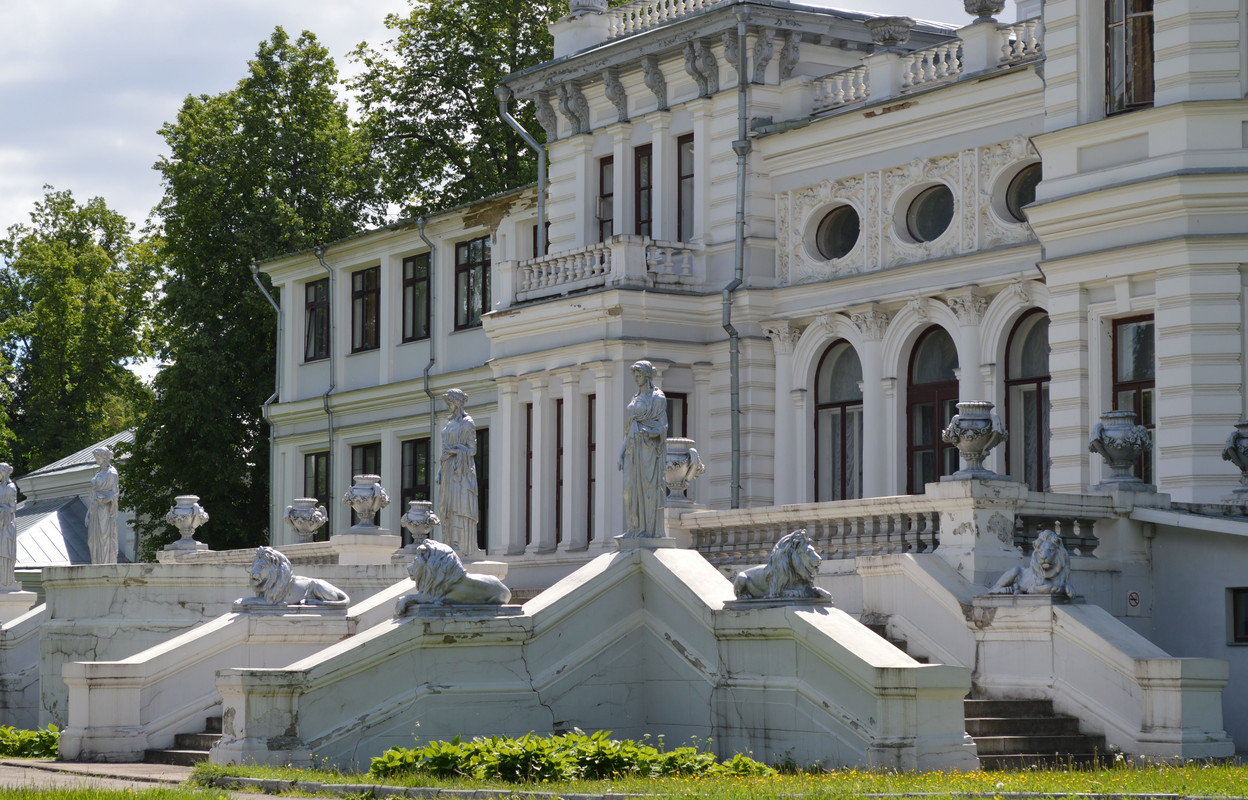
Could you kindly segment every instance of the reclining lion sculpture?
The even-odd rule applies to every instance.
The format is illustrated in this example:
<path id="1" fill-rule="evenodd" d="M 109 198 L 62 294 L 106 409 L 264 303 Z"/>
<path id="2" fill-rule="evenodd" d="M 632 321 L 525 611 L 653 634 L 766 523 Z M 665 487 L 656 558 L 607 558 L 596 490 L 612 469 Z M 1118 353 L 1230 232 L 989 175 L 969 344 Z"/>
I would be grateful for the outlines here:
<path id="1" fill-rule="evenodd" d="M 1030 561 L 1027 567 L 1015 567 L 1006 571 L 989 590 L 989 594 L 1048 594 L 1072 598 L 1076 595 L 1069 583 L 1069 554 L 1060 537 L 1052 530 L 1041 530 L 1034 541 Z"/>
<path id="2" fill-rule="evenodd" d="M 396 614 L 402 616 L 412 605 L 503 605 L 510 600 L 511 592 L 501 580 L 491 575 L 469 573 L 452 547 L 437 540 L 427 539 L 416 549 L 416 556 L 408 568 L 409 575 L 416 584 L 416 592 L 399 598 L 396 605 Z"/>
<path id="3" fill-rule="evenodd" d="M 249 571 L 249 583 L 256 595 L 238 600 L 236 604 L 242 606 L 254 606 L 269 605 L 343 607 L 350 602 L 346 593 L 324 580 L 295 575 L 290 561 L 282 552 L 270 547 L 262 546 L 257 549 L 256 556 Z"/>
<path id="4" fill-rule="evenodd" d="M 822 560 L 811 543 L 804 528 L 790 533 L 779 540 L 769 555 L 766 563 L 740 572 L 733 582 L 736 598 L 744 600 L 781 599 L 825 599 L 831 597 L 827 591 L 812 584 Z"/>

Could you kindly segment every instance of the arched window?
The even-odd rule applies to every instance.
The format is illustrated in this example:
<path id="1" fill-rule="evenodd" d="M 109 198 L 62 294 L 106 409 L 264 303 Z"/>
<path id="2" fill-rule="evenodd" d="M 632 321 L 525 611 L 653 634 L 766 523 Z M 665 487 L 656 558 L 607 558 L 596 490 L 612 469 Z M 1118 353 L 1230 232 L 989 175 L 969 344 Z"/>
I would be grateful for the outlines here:
<path id="1" fill-rule="evenodd" d="M 923 333 L 916 343 L 911 358 L 907 402 L 908 452 L 908 493 L 915 494 L 923 492 L 925 484 L 957 471 L 959 454 L 956 448 L 943 442 L 941 433 L 956 412 L 959 388 L 955 371 L 958 367 L 956 346 L 948 333 L 938 326 L 933 326 Z"/>
<path id="2" fill-rule="evenodd" d="M 863 418 L 862 369 L 858 355 L 848 342 L 841 340 L 828 346 L 816 371 L 815 412 L 816 459 L 815 464 L 816 501 L 824 501 L 860 498 L 862 494 L 862 430 Z"/>
<path id="3" fill-rule="evenodd" d="M 1007 428 L 1011 434 L 1007 444 L 1007 459 L 1009 474 L 1022 480 L 1034 491 L 1050 490 L 1049 469 L 1049 408 L 1049 346 L 1048 339 L 1049 317 L 1037 308 L 1022 317 L 1011 332 L 1007 345 L 1005 384 Z"/>

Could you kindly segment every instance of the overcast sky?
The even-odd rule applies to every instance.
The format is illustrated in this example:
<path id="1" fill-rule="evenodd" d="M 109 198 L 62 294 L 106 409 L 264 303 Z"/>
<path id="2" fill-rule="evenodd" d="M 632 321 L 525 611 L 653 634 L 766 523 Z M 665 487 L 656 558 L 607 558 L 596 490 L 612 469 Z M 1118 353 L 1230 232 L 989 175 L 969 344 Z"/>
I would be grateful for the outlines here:
<path id="1" fill-rule="evenodd" d="M 376 45 L 390 38 L 383 22 L 386 13 L 406 13 L 409 0 L 0 0 L 0 232 L 15 223 L 27 223 L 34 202 L 43 196 L 43 184 L 72 191 L 80 201 L 99 196 L 140 226 L 161 195 L 157 173 L 151 168 L 163 150 L 159 126 L 173 119 L 187 94 L 215 94 L 232 88 L 244 74 L 247 61 L 278 24 L 293 37 L 308 29 L 329 49 L 341 74 L 350 74 L 355 67 L 345 57 L 361 40 Z M 970 22 L 960 0 L 821 0 L 824 5 L 962 24 Z M 1012 2 L 1001 19 L 1015 19 Z"/>

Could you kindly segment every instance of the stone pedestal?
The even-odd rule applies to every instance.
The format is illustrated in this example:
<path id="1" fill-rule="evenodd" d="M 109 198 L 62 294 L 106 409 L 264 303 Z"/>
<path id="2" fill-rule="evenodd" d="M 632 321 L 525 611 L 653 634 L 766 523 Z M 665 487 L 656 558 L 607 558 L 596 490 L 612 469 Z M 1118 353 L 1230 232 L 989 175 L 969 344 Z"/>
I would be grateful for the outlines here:
<path id="1" fill-rule="evenodd" d="M 966 480 L 926 484 L 925 495 L 940 514 L 939 545 L 934 553 L 952 566 L 967 580 L 978 586 L 990 586 L 1007 569 L 1018 565 L 1021 557 L 1014 544 L 1016 510 L 1028 493 L 1027 487 L 1021 483 L 993 480 Z"/>
<path id="2" fill-rule="evenodd" d="M 391 564 L 391 557 L 402 545 L 401 537 L 390 533 L 388 529 L 377 527 L 362 528 L 358 526 L 347 529 L 344 533 L 332 535 L 329 543 L 337 553 L 339 565 Z"/>
<path id="3" fill-rule="evenodd" d="M 33 607 L 37 598 L 37 593 L 17 589 L 9 591 L 0 591 L 0 625 L 6 624 L 24 614 Z"/>

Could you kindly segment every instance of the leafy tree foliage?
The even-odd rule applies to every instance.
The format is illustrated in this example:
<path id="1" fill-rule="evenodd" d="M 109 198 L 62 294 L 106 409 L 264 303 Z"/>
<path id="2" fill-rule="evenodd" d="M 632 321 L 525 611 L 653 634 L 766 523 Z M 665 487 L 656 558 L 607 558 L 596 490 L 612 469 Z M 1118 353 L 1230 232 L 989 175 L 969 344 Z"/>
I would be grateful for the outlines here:
<path id="1" fill-rule="evenodd" d="M 49 188 L 30 216 L 32 225 L 10 227 L 0 243 L 0 354 L 7 369 L 4 403 L 8 416 L 0 446 L 20 474 L 58 459 L 131 426 L 149 402 L 151 393 L 125 364 L 150 352 L 152 300 L 159 275 L 159 241 L 132 237 L 133 225 L 98 197 L 79 205 L 70 192 Z"/>
<path id="2" fill-rule="evenodd" d="M 162 225 L 169 273 L 161 303 L 163 360 L 171 363 L 156 376 L 157 403 L 136 435 L 135 449 L 123 472 L 123 503 L 148 519 L 138 523 L 147 554 L 177 536 L 162 520 L 177 493 L 197 493 L 212 517 L 198 537 L 218 549 L 255 545 L 268 540 L 270 447 L 261 408 L 275 386 L 275 314 L 253 281 L 251 266 L 256 261 L 342 238 L 373 218 L 376 180 L 365 141 L 349 122 L 345 105 L 334 92 L 338 79 L 333 60 L 310 32 L 292 41 L 280 26 L 259 48 L 246 77 L 231 91 L 213 96 L 187 96 L 175 122 L 161 127 L 170 152 L 154 166 L 161 174 L 165 195 L 155 211 Z"/>
<path id="3" fill-rule="evenodd" d="M 362 44 L 354 55 L 364 68 L 353 84 L 384 163 L 384 190 L 388 198 L 410 214 L 457 205 L 535 181 L 536 162 L 523 140 L 500 119 L 494 89 L 508 73 L 528 68 L 553 57 L 553 40 L 546 26 L 567 10 L 566 0 L 415 0 L 409 16 L 388 15 L 385 25 L 397 35 L 378 50 Z M 512 111 L 523 126 L 539 138 L 543 135 L 530 103 Z"/>

